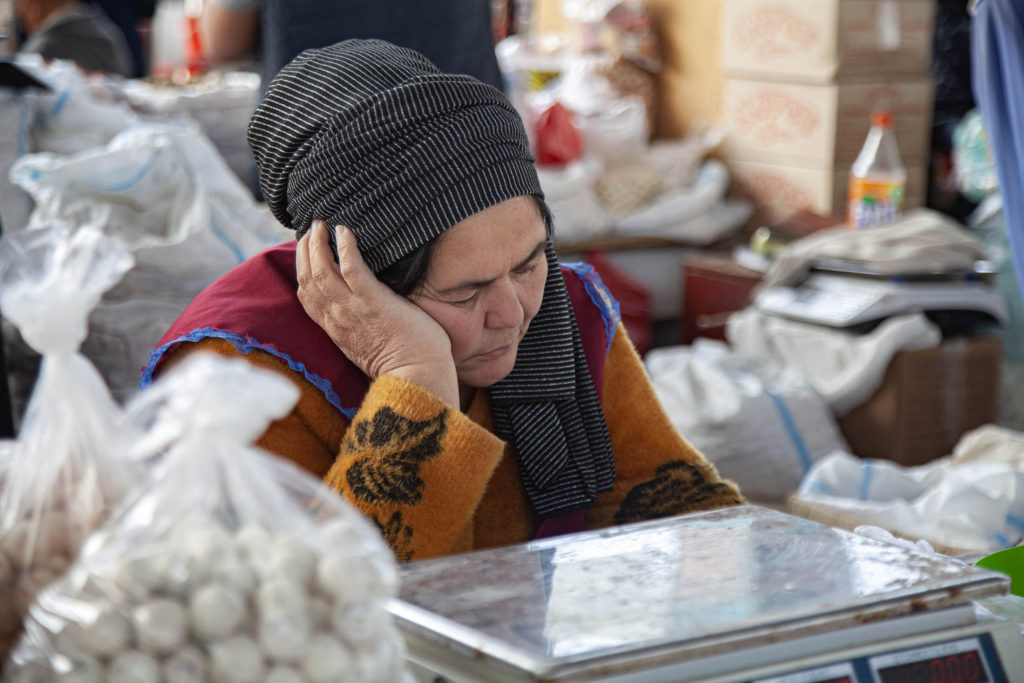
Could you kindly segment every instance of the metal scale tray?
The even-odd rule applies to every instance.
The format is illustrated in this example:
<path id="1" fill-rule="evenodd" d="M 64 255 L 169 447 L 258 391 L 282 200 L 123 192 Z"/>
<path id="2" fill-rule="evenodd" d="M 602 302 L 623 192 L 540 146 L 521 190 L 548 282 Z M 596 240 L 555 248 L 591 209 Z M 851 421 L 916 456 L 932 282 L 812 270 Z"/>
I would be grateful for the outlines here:
<path id="1" fill-rule="evenodd" d="M 409 645 L 411 658 L 453 662 L 456 669 L 480 673 L 482 680 L 571 680 L 622 675 L 675 662 L 727 661 L 741 651 L 777 652 L 784 645 L 790 657 L 955 626 L 974 622 L 973 600 L 1009 592 L 1008 578 L 945 557 L 919 553 L 755 505 L 729 509 L 652 521 L 411 563 L 403 567 L 400 597 L 389 606 Z"/>

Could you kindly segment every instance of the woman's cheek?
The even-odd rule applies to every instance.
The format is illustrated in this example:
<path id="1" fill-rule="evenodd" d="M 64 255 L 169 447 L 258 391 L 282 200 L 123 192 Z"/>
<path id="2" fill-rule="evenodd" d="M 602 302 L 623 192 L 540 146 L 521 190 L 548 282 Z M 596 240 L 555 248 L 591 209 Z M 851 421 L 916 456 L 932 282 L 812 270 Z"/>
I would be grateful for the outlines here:
<path id="1" fill-rule="evenodd" d="M 547 278 L 547 268 L 545 263 L 545 267 L 537 269 L 536 277 L 531 283 L 529 310 L 529 319 L 533 318 L 539 310 L 543 300 L 545 286 Z"/>

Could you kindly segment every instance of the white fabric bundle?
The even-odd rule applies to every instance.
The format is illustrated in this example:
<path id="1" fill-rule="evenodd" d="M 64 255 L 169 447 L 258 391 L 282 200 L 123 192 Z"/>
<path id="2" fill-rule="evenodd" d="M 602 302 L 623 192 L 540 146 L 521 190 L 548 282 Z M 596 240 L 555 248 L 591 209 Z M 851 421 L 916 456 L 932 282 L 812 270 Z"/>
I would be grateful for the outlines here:
<path id="1" fill-rule="evenodd" d="M 695 345 L 654 349 L 648 354 L 645 361 L 654 389 L 673 423 L 684 437 L 718 468 L 721 475 L 735 481 L 749 499 L 764 501 L 780 501 L 795 490 L 813 463 L 834 450 L 847 448 L 829 408 L 808 384 L 794 374 L 781 375 L 770 381 L 759 375 L 749 363 L 718 341 L 698 339 Z"/>

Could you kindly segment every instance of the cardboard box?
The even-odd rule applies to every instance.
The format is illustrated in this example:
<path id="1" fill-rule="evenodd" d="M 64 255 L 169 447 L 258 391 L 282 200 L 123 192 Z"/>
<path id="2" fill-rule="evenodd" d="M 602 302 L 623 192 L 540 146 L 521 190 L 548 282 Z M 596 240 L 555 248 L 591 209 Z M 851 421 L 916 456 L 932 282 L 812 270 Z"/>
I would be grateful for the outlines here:
<path id="1" fill-rule="evenodd" d="M 926 161 L 930 156 L 933 86 L 930 78 L 922 78 L 822 85 L 794 84 L 731 78 L 725 80 L 723 122 L 725 137 L 722 147 L 723 154 L 731 159 L 798 166 L 849 168 L 861 150 L 871 125 L 871 112 L 878 107 L 890 111 L 893 120 L 893 128 L 901 156 L 906 165 Z"/>
<path id="2" fill-rule="evenodd" d="M 827 83 L 848 77 L 904 74 L 918 76 L 930 73 L 935 3 L 931 0 L 725 0 L 722 19 L 722 66 L 726 75 L 814 83 Z"/>
<path id="3" fill-rule="evenodd" d="M 845 216 L 846 211 L 849 170 L 823 166 L 817 168 L 780 165 L 725 159 L 733 180 L 733 192 L 754 202 L 755 210 L 752 221 L 760 224 L 776 222 L 802 209 L 809 209 L 819 214 Z M 916 208 L 924 205 L 927 173 L 927 163 L 923 161 L 914 166 L 907 164 L 907 185 L 903 209 Z"/>
<path id="4" fill-rule="evenodd" d="M 996 335 L 947 340 L 940 347 L 898 352 L 888 367 L 882 386 L 869 400 L 838 419 L 840 429 L 854 454 L 867 458 L 885 458 L 906 466 L 919 465 L 949 454 L 964 433 L 996 419 L 1002 359 L 1002 339 Z"/>
<path id="5" fill-rule="evenodd" d="M 656 136 L 666 138 L 676 138 L 686 135 L 696 123 L 719 123 L 721 117 L 723 84 L 721 60 L 721 24 L 723 0 L 646 0 L 646 5 L 653 15 L 662 53 L 662 66 L 657 75 L 660 105 Z"/>

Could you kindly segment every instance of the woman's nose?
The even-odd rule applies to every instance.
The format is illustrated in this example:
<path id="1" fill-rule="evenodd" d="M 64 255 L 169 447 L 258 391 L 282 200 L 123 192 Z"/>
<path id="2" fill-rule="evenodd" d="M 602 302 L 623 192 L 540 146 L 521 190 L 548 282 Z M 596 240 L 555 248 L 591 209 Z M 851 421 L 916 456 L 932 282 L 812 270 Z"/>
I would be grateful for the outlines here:
<path id="1" fill-rule="evenodd" d="M 486 327 L 493 329 L 511 328 L 520 326 L 524 319 L 524 309 L 521 302 L 518 289 L 513 281 L 507 279 L 502 282 L 493 284 L 485 321 Z"/>

